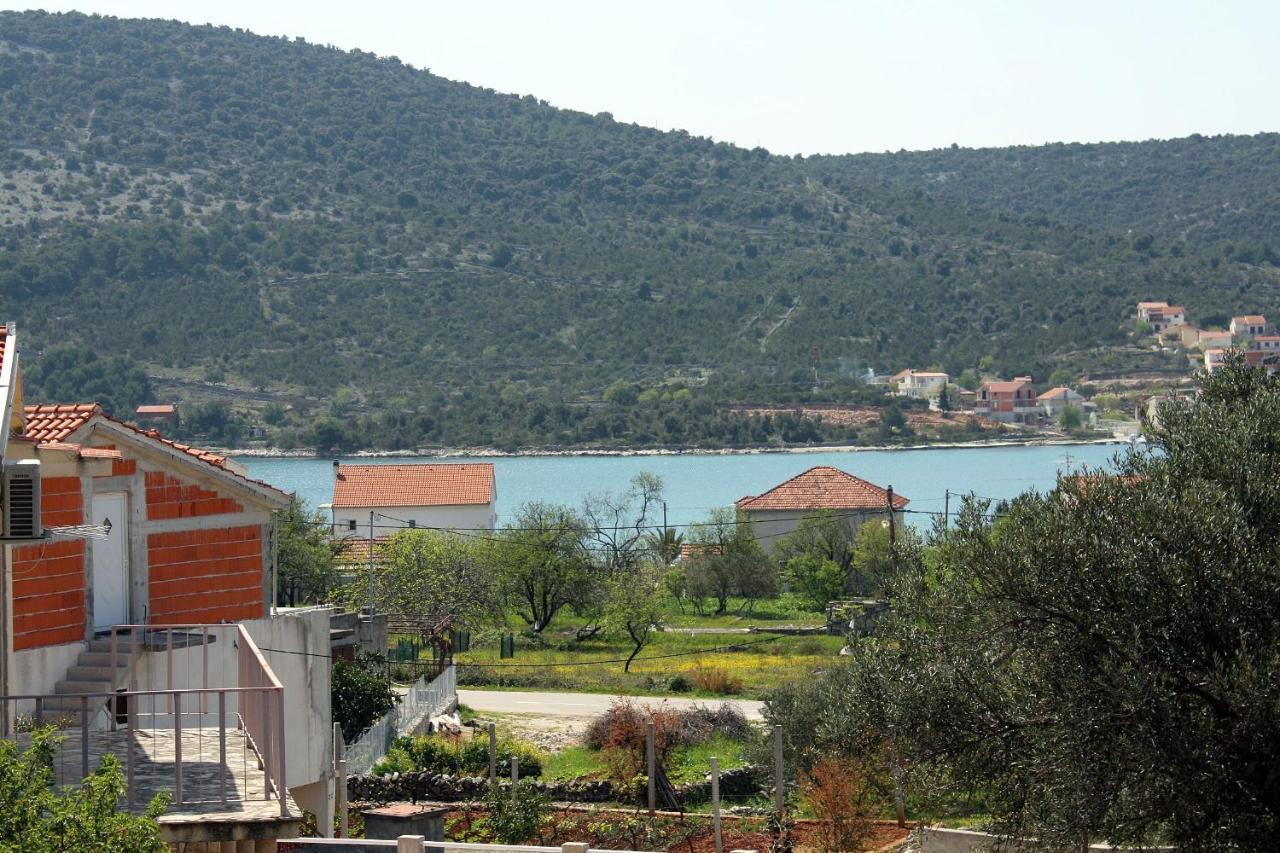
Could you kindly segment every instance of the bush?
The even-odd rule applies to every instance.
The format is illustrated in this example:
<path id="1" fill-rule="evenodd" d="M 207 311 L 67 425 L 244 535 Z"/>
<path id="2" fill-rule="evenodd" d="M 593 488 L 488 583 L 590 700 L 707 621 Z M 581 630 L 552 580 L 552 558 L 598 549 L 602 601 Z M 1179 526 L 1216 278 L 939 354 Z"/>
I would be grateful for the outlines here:
<path id="1" fill-rule="evenodd" d="M 716 667 L 697 667 L 690 672 L 690 677 L 697 688 L 706 692 L 724 695 L 733 695 L 742 692 L 744 685 L 742 678 L 730 675 L 726 670 Z"/>
<path id="2" fill-rule="evenodd" d="M 812 838 L 812 843 L 823 853 L 839 853 L 843 851 L 860 850 L 871 835 L 872 827 L 866 804 L 870 789 L 867 777 L 858 763 L 848 759 L 824 758 L 813 766 L 808 773 L 801 774 L 799 782 L 801 798 L 818 819 L 818 827 Z"/>
<path id="3" fill-rule="evenodd" d="M 682 674 L 677 674 L 671 678 L 668 684 L 668 689 L 672 692 L 681 693 L 688 692 L 692 689 L 692 685 L 688 678 Z"/>
<path id="4" fill-rule="evenodd" d="M 408 772 L 423 771 L 440 774 L 488 776 L 488 738 L 477 737 L 464 740 L 440 735 L 399 736 L 393 743 L 386 756 L 374 766 L 371 772 L 375 775 L 384 775 L 394 772 Z M 536 777 L 541 775 L 545 756 L 540 750 L 526 742 L 510 738 L 501 738 L 497 745 L 497 771 L 500 776 L 509 776 L 513 755 L 519 759 L 521 777 Z"/>
<path id="5" fill-rule="evenodd" d="M 745 742 L 753 735 L 752 727 L 743 712 L 733 705 L 722 703 L 719 707 L 713 708 L 699 705 L 679 712 L 681 725 L 679 739 L 682 745 L 687 745 L 705 742 L 717 734 L 734 741 Z"/>
<path id="6" fill-rule="evenodd" d="M 522 783 L 517 785 L 514 798 L 510 792 L 494 786 L 486 796 L 483 804 L 488 814 L 472 826 L 480 834 L 488 835 L 494 842 L 514 845 L 538 840 L 544 821 L 550 810 L 550 801 L 548 797 L 531 786 Z"/>

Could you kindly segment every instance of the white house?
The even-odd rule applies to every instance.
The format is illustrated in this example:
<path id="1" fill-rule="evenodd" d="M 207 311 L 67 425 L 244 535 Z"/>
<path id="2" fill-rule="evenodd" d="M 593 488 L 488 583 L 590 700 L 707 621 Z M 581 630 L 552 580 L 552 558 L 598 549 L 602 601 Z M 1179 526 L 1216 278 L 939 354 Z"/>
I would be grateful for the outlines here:
<path id="1" fill-rule="evenodd" d="M 1229 328 L 1233 336 L 1246 339 L 1265 334 L 1266 328 L 1266 318 L 1262 315 L 1243 315 L 1232 318 Z"/>
<path id="2" fill-rule="evenodd" d="M 1280 335 L 1269 335 L 1261 334 L 1252 337 L 1248 343 L 1248 349 L 1252 351 L 1275 352 L 1280 352 Z"/>
<path id="3" fill-rule="evenodd" d="M 911 369 L 905 369 L 894 375 L 891 381 L 895 388 L 895 395 L 919 399 L 925 399 L 939 394 L 950 378 L 947 373 L 931 371 L 918 371 Z"/>
<path id="4" fill-rule="evenodd" d="M 370 534 L 371 518 L 374 538 L 384 538 L 398 528 L 416 528 L 450 530 L 462 532 L 493 532 L 497 527 L 495 468 L 491 463 L 433 463 L 394 465 L 344 465 L 334 462 L 334 496 L 330 508 L 335 538 L 367 538 Z"/>
<path id="5" fill-rule="evenodd" d="M 1185 324 L 1185 309 L 1180 306 L 1171 306 L 1164 302 L 1138 302 L 1137 317 L 1148 324 L 1157 334 L 1171 327 Z"/>
<path id="6" fill-rule="evenodd" d="M 1078 393 L 1064 386 L 1059 386 L 1040 394 L 1037 398 L 1037 402 L 1048 417 L 1056 419 L 1060 417 L 1065 408 L 1070 407 L 1083 411 L 1084 397 Z"/>
<path id="7" fill-rule="evenodd" d="M 889 495 L 886 489 L 830 466 L 816 466 L 757 496 L 743 497 L 736 502 L 737 509 L 751 522 L 754 535 L 766 551 L 770 551 L 782 537 L 798 528 L 804 519 L 828 512 L 855 533 L 865 522 L 874 519 L 887 520 L 889 515 Z M 910 501 L 905 497 L 895 494 L 892 499 L 894 523 L 900 527 L 902 520 L 902 512 Z"/>

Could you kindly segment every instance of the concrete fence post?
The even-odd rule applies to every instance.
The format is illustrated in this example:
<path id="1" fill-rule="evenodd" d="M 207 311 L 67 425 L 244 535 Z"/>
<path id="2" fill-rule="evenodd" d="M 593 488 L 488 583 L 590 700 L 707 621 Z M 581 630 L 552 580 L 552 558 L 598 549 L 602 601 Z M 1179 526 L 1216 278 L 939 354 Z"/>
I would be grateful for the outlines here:
<path id="1" fill-rule="evenodd" d="M 396 849 L 397 853 L 422 853 L 425 849 L 425 837 L 421 835 L 402 835 L 397 838 L 397 844 Z"/>
<path id="2" fill-rule="evenodd" d="M 647 723 L 646 742 L 647 775 L 648 779 L 647 784 L 648 805 L 650 816 L 654 816 L 656 809 L 656 758 L 655 735 L 655 723 L 651 720 Z"/>
<path id="3" fill-rule="evenodd" d="M 494 723 L 489 723 L 487 728 L 488 732 L 489 777 L 490 786 L 493 788 L 497 786 L 496 767 L 496 728 Z"/>
<path id="4" fill-rule="evenodd" d="M 588 853 L 588 844 L 581 842 L 566 842 L 561 845 L 561 853 Z"/>
<path id="5" fill-rule="evenodd" d="M 783 746 L 783 730 L 781 725 L 774 727 L 773 737 L 774 756 L 775 810 L 780 814 L 784 811 L 786 802 L 786 791 L 784 769 Z"/>
<path id="6" fill-rule="evenodd" d="M 716 853 L 723 853 L 723 842 L 721 820 L 718 761 L 717 757 L 710 757 L 711 775 L 711 791 L 713 826 Z"/>
<path id="7" fill-rule="evenodd" d="M 513 754 L 511 758 L 511 799 L 512 803 L 516 803 L 519 779 L 519 760 L 517 756 Z"/>
<path id="8" fill-rule="evenodd" d="M 342 759 L 338 763 L 337 777 L 335 781 L 338 825 L 337 827 L 338 837 L 343 838 L 349 838 L 348 772 L 346 759 Z"/>

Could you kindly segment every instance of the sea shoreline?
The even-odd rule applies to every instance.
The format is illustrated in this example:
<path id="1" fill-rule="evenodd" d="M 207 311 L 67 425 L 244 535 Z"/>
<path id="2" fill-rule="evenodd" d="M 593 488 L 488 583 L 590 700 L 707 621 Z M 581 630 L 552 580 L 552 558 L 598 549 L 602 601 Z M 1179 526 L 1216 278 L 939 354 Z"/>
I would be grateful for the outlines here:
<path id="1" fill-rule="evenodd" d="M 977 449 L 1011 447 L 1117 445 L 1130 444 L 1126 439 L 1109 437 L 1094 439 L 1064 438 L 1035 438 L 1024 440 L 982 440 L 963 442 L 941 442 L 913 445 L 866 446 L 852 445 L 821 445 L 798 447 L 714 448 L 614 448 L 532 449 L 508 451 L 484 447 L 373 451 L 357 451 L 341 454 L 342 458 L 374 458 L 413 457 L 442 459 L 461 458 L 510 458 L 704 456 L 827 453 L 848 453 L 894 451 L 921 451 L 951 449 Z M 332 457 L 312 450 L 286 450 L 278 448 L 218 448 L 217 451 L 231 457 L 271 459 L 323 459 Z"/>

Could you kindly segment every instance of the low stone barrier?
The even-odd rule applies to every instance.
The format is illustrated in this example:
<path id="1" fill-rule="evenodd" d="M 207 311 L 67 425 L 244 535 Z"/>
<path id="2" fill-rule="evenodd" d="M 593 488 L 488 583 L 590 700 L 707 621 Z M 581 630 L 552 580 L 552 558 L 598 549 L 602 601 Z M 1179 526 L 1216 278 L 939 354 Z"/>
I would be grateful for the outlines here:
<path id="1" fill-rule="evenodd" d="M 347 787 L 349 800 L 370 803 L 409 802 L 464 802 L 484 798 L 489 786 L 487 777 L 444 774 L 421 771 L 390 773 L 382 776 L 354 775 L 349 777 Z M 545 794 L 554 801 L 587 803 L 620 802 L 640 803 L 646 795 L 645 785 L 631 786 L 630 790 L 605 780 L 580 779 L 566 780 L 545 780 L 530 778 L 521 781 L 531 789 Z M 721 796 L 739 796 L 763 792 L 771 782 L 767 768 L 747 765 L 720 773 Z M 710 778 L 697 782 L 676 786 L 677 795 L 685 804 L 706 802 L 710 797 Z M 499 788 L 509 790 L 510 782 L 500 779 Z"/>

